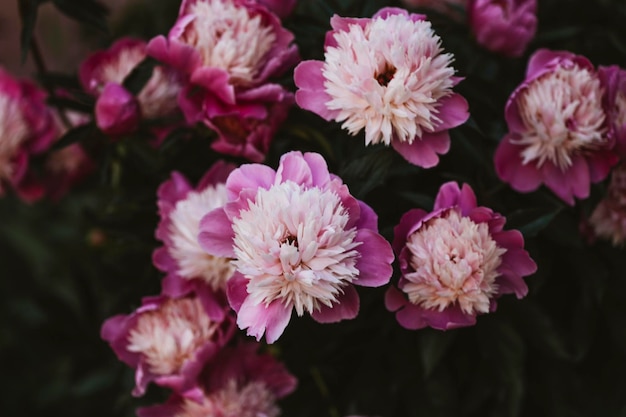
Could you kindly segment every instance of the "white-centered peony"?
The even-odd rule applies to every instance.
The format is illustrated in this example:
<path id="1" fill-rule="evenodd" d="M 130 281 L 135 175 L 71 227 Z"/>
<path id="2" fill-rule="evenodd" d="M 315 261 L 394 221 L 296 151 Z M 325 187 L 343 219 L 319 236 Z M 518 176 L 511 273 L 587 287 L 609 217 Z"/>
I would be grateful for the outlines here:
<path id="1" fill-rule="evenodd" d="M 169 231 L 172 243 L 170 254 L 176 260 L 178 267 L 178 275 L 185 279 L 201 278 L 214 290 L 225 288 L 226 281 L 232 276 L 234 269 L 229 259 L 215 256 L 206 253 L 200 246 L 198 242 L 199 227 L 200 221 L 207 212 L 224 204 L 228 200 L 224 183 L 210 186 L 201 191 L 190 191 L 184 199 L 177 202 L 174 210 L 170 215 L 170 224 Z"/>
<path id="2" fill-rule="evenodd" d="M 433 31 L 430 22 L 422 20 L 414 21 L 403 15 L 391 15 L 384 18 L 373 18 L 364 28 L 357 24 L 351 24 L 348 31 L 336 31 L 334 35 L 337 46 L 327 47 L 323 71 L 325 92 L 332 98 L 326 105 L 328 109 L 340 111 L 336 118 L 353 135 L 365 128 L 366 144 L 382 143 L 389 145 L 392 139 L 410 143 L 421 138 L 424 132 L 433 132 L 442 119 L 437 116 L 441 99 L 452 94 L 454 69 L 450 66 L 454 56 L 443 52 L 440 39 Z"/>
<path id="3" fill-rule="evenodd" d="M 467 217 L 463 217 L 456 209 L 450 209 L 446 214 L 430 220 L 408 238 L 406 247 L 410 250 L 410 264 L 414 271 L 405 275 L 407 282 L 403 288 L 412 303 L 427 308 L 442 311 L 456 302 L 465 314 L 485 313 L 489 311 L 490 301 L 498 289 L 495 281 L 499 274 L 497 269 L 501 263 L 501 258 L 507 249 L 500 248 L 491 237 L 487 223 L 476 223 Z"/>
<path id="4" fill-rule="evenodd" d="M 606 142 L 605 113 L 602 107 L 602 97 L 603 93 L 599 78 L 593 73 L 576 65 L 560 67 L 534 80 L 519 96 L 517 105 L 526 130 L 513 143 L 524 146 L 521 153 L 524 165 L 533 162 L 540 168 L 547 160 L 564 170 L 572 166 L 572 156 L 591 150 L 603 147 Z"/>
<path id="5" fill-rule="evenodd" d="M 199 348 L 212 338 L 219 324 L 211 321 L 198 298 L 170 299 L 154 310 L 141 313 L 134 328 L 129 333 L 127 351 L 143 354 L 151 372 L 158 375 L 177 373 L 185 361 L 192 358 Z"/>
<path id="6" fill-rule="evenodd" d="M 278 299 L 286 306 L 293 306 L 298 315 L 318 310 L 321 305 L 331 306 L 342 292 L 342 288 L 352 282 L 360 274 L 355 265 L 359 254 L 355 249 L 360 243 L 355 241 L 356 228 L 346 228 L 349 217 L 338 196 L 334 192 L 317 188 L 306 189 L 289 180 L 267 189 L 260 189 L 256 196 L 256 200 L 233 221 L 235 260 L 236 268 L 248 279 L 247 290 L 255 306 L 261 303 L 268 304 Z"/>
<path id="7" fill-rule="evenodd" d="M 226 0 L 207 0 L 197 2 L 191 6 L 188 13 L 196 17 L 182 37 L 183 41 L 195 47 L 200 53 L 204 66 L 224 69 L 229 73 L 232 84 L 245 86 L 250 84 L 258 74 L 259 69 L 264 65 L 268 54 L 277 39 L 271 26 L 267 26 L 260 15 L 251 16 L 248 9 Z"/>

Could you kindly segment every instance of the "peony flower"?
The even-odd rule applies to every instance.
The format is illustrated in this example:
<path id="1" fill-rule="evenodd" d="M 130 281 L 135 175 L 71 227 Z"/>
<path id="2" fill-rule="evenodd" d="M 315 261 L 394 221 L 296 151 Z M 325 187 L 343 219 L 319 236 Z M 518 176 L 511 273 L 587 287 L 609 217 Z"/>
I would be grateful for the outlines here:
<path id="1" fill-rule="evenodd" d="M 533 54 L 528 65 L 526 79 L 511 95 L 506 105 L 505 114 L 509 132 L 502 140 L 495 154 L 495 165 L 498 176 L 518 192 L 529 192 L 538 188 L 542 182 L 560 198 L 570 205 L 574 205 L 574 197 L 582 199 L 588 197 L 591 183 L 604 179 L 618 159 L 611 151 L 614 142 L 607 134 L 606 114 L 603 108 L 603 89 L 599 78 L 592 65 L 586 58 L 567 52 L 542 49 Z"/>
<path id="2" fill-rule="evenodd" d="M 295 68 L 294 80 L 299 89 L 296 93 L 296 101 L 300 107 L 312 111 L 325 119 L 343 122 L 342 127 L 354 136 L 364 128 L 366 145 L 381 143 L 392 146 L 410 163 L 427 168 L 438 164 L 438 155 L 448 152 L 450 141 L 448 130 L 465 122 L 469 117 L 467 101 L 451 89 L 459 81 L 452 66 L 453 55 L 442 51 L 441 42 L 424 15 L 410 14 L 402 9 L 383 8 L 370 19 L 343 18 L 335 15 L 331 20 L 332 31 L 327 33 L 325 45 L 325 61 L 304 61 Z"/>
<path id="3" fill-rule="evenodd" d="M 178 20 L 167 38 L 159 36 L 151 40 L 148 46 L 149 55 L 181 71 L 190 83 L 178 98 L 189 123 L 232 112 L 232 106 L 237 106 L 236 94 L 241 91 L 261 86 L 270 78 L 278 76 L 294 65 L 298 59 L 297 47 L 292 44 L 294 35 L 282 27 L 278 18 L 262 6 L 243 0 L 183 0 Z"/>
<path id="4" fill-rule="evenodd" d="M 4 195 L 8 185 L 25 201 L 33 201 L 43 196 L 45 190 L 42 185 L 28 169 L 30 157 L 42 153 L 48 149 L 58 134 L 52 111 L 45 106 L 45 94 L 34 85 L 27 81 L 18 81 L 0 67 L 0 195 Z"/>
<path id="5" fill-rule="evenodd" d="M 626 164 L 622 163 L 612 171 L 610 183 L 608 189 L 607 196 L 597 205 L 589 219 L 589 223 L 593 236 L 603 238 L 611 241 L 614 246 L 622 246 L 626 240 Z"/>
<path id="6" fill-rule="evenodd" d="M 503 294 L 514 293 L 519 299 L 527 295 L 528 289 L 522 277 L 536 272 L 536 265 L 523 248 L 524 239 L 518 230 L 502 230 L 506 219 L 488 208 L 477 206 L 476 197 L 472 189 L 466 184 L 460 188 L 456 182 L 448 182 L 441 186 L 431 213 L 416 208 L 404 214 L 394 231 L 393 247 L 399 259 L 401 274 L 397 289 L 391 286 L 386 294 L 385 303 L 388 310 L 395 312 L 398 322 L 407 329 L 418 329 L 428 326 L 443 330 L 476 324 L 476 315 L 496 311 L 496 298 Z"/>
<path id="7" fill-rule="evenodd" d="M 54 199 L 58 199 L 66 193 L 70 188 L 84 179 L 89 174 L 93 171 L 95 167 L 94 163 L 84 150 L 80 144 L 75 143 L 53 152 L 46 158 L 44 166 L 46 176 L 42 181 L 47 194 Z"/>
<path id="8" fill-rule="evenodd" d="M 258 347 L 254 344 L 246 344 L 231 348 L 225 348 L 204 370 L 200 379 L 204 394 L 200 401 L 194 401 L 174 395 L 166 404 L 138 409 L 138 417 L 278 417 L 281 413 L 276 401 L 294 391 L 298 381 L 281 364 L 269 354 L 259 354 L 255 352 Z"/>
<path id="9" fill-rule="evenodd" d="M 615 142 L 615 150 L 622 158 L 626 157 L 626 71 L 618 66 L 615 65 L 607 67 L 600 66 L 598 69 L 598 75 L 604 88 L 605 92 L 603 104 L 605 110 L 609 128 L 608 134 Z"/>
<path id="10" fill-rule="evenodd" d="M 156 66 L 150 79 L 136 97 L 123 87 L 123 83 L 126 77 L 147 57 L 146 42 L 130 38 L 122 38 L 114 43 L 109 49 L 95 52 L 82 63 L 80 69 L 80 79 L 86 91 L 98 97 L 95 108 L 96 123 L 101 130 L 108 134 L 117 135 L 128 133 L 136 129 L 141 118 L 150 119 L 161 119 L 175 116 L 179 112 L 176 99 L 182 87 L 178 74 L 174 71 L 161 66 Z"/>
<path id="11" fill-rule="evenodd" d="M 277 84 L 268 84 L 263 87 L 246 91 L 238 95 L 238 106 L 233 106 L 230 112 L 226 112 L 222 115 L 213 117 L 205 121 L 207 125 L 217 132 L 218 136 L 217 140 L 211 144 L 212 149 L 223 154 L 245 158 L 253 162 L 262 162 L 265 158 L 273 138 L 281 124 L 286 120 L 290 108 L 294 102 L 294 95 Z"/>
<path id="12" fill-rule="evenodd" d="M 355 318 L 359 308 L 359 297 L 353 285 L 378 286 L 386 284 L 392 273 L 393 254 L 390 245 L 377 231 L 377 216 L 369 206 L 351 196 L 339 177 L 329 174 L 325 160 L 319 154 L 291 152 L 282 156 L 277 171 L 260 164 L 244 165 L 232 172 L 226 183 L 228 200 L 224 207 L 209 212 L 201 222 L 199 240 L 202 247 L 211 255 L 231 257 L 237 270 L 228 283 L 228 300 L 237 314 L 237 325 L 259 340 L 265 332 L 267 343 L 273 343 L 282 334 L 290 319 L 293 310 L 301 317 L 306 311 L 318 322 L 326 323 Z"/>
<path id="13" fill-rule="evenodd" d="M 535 35 L 537 27 L 537 0 L 468 0 L 467 9 L 469 25 L 478 43 L 490 51 L 510 57 L 518 57 L 522 55 Z"/>
<path id="14" fill-rule="evenodd" d="M 208 212 L 225 204 L 226 198 L 225 180 L 235 166 L 219 161 L 209 170 L 194 188 L 181 173 L 173 172 L 170 179 L 161 184 L 158 190 L 158 202 L 160 222 L 156 231 L 156 237 L 165 244 L 153 252 L 153 261 L 156 267 L 168 274 L 163 281 L 163 293 L 171 297 L 178 297 L 192 291 L 200 281 L 216 293 L 225 293 L 227 280 L 232 276 L 234 269 L 229 259 L 210 255 L 205 252 L 197 242 L 201 218 Z M 208 316 L 219 320 L 224 313 L 219 296 L 213 295 L 207 299 L 210 308 Z"/>
<path id="15" fill-rule="evenodd" d="M 160 386 L 169 387 L 179 394 L 196 398 L 197 394 L 196 379 L 206 362 L 212 358 L 232 336 L 234 330 L 232 317 L 223 313 L 221 322 L 211 318 L 205 309 L 204 302 L 210 290 L 206 287 L 198 288 L 196 292 L 180 298 L 171 298 L 164 296 L 143 298 L 142 306 L 130 315 L 117 315 L 106 320 L 101 329 L 101 337 L 109 343 L 119 359 L 136 370 L 136 385 L 132 395 L 138 396 L 143 395 L 148 384 L 153 381 Z"/>

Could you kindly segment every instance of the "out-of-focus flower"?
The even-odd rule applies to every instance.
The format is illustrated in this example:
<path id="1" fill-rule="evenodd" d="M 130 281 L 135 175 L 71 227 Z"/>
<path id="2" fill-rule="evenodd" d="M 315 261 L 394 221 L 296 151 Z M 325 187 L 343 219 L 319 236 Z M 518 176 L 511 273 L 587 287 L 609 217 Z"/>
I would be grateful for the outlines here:
<path id="1" fill-rule="evenodd" d="M 572 206 L 575 198 L 588 198 L 591 183 L 604 179 L 618 159 L 611 150 L 615 142 L 607 134 L 606 114 L 603 107 L 603 89 L 599 78 L 592 65 L 586 58 L 564 51 L 553 51 L 542 49 L 533 54 L 528 65 L 525 81 L 513 92 L 506 105 L 505 114 L 509 132 L 502 140 L 495 154 L 495 166 L 499 177 L 517 191 L 528 192 L 536 190 L 542 182 L 560 198 Z"/>
<path id="2" fill-rule="evenodd" d="M 281 413 L 276 401 L 296 390 L 297 380 L 285 368 L 282 364 L 268 354 L 259 354 L 255 352 L 257 348 L 256 344 L 244 344 L 236 347 L 223 349 L 201 374 L 200 383 L 204 393 L 203 397 L 197 401 L 186 399 L 176 395 L 170 398 L 166 404 L 142 408 L 137 413 L 139 417 L 271 417 L 278 417 Z"/>
<path id="3" fill-rule="evenodd" d="M 217 132 L 218 138 L 211 145 L 214 150 L 223 154 L 242 157 L 254 162 L 262 162 L 265 158 L 272 140 L 278 129 L 286 119 L 290 108 L 294 102 L 294 96 L 278 84 L 268 84 L 263 87 L 249 90 L 241 93 L 237 96 L 238 106 L 233 106 L 230 111 L 206 120 L 206 124 Z"/>
<path id="4" fill-rule="evenodd" d="M 621 158 L 626 158 L 626 70 L 614 65 L 607 67 L 600 66 L 598 69 L 598 75 L 605 90 L 604 101 L 604 106 L 608 122 L 609 130 L 609 135 L 615 142 L 615 150 Z"/>
<path id="5" fill-rule="evenodd" d="M 255 0 L 260 4 L 264 5 L 266 7 L 271 11 L 281 18 L 284 18 L 291 14 L 296 4 L 296 0 Z"/>
<path id="6" fill-rule="evenodd" d="M 232 276 L 234 269 L 229 259 L 210 255 L 205 252 L 198 243 L 199 225 L 203 216 L 213 209 L 220 207 L 226 202 L 226 193 L 225 182 L 228 174 L 236 167 L 220 161 L 213 165 L 194 188 L 182 174 L 173 171 L 170 179 L 161 184 L 158 190 L 158 206 L 161 220 L 156 231 L 156 237 L 165 244 L 153 252 L 153 263 L 161 270 L 168 274 L 163 281 L 163 292 L 170 297 L 177 297 L 187 293 L 195 288 L 197 281 L 201 281 L 215 292 L 225 294 L 227 280 Z M 216 297 L 209 297 L 210 317 L 217 319 L 225 313 L 219 303 L 219 298 L 216 293 Z"/>
<path id="7" fill-rule="evenodd" d="M 47 194 L 53 199 L 57 199 L 64 195 L 70 188 L 79 182 L 94 170 L 94 163 L 81 146 L 82 145 L 74 143 L 62 149 L 52 152 L 47 158 L 44 166 L 46 175 L 42 181 Z"/>
<path id="8" fill-rule="evenodd" d="M 45 100 L 45 94 L 33 84 L 27 81 L 18 81 L 0 67 L 0 195 L 4 195 L 7 185 L 13 188 L 24 201 L 33 201 L 43 196 L 45 190 L 41 183 L 28 169 L 30 157 L 46 151 L 57 136 L 58 132 L 51 110 L 46 107 Z"/>
<path id="9" fill-rule="evenodd" d="M 463 20 L 467 0 L 401 0 L 403 4 L 409 7 L 413 7 L 429 9 L 445 15 L 455 20 L 459 21 Z"/>
<path id="10" fill-rule="evenodd" d="M 201 223 L 200 244 L 211 255 L 232 257 L 237 270 L 228 283 L 228 297 L 231 305 L 238 314 L 237 324 L 259 340 L 265 332 L 267 342 L 272 343 L 282 334 L 290 319 L 293 309 L 300 316 L 307 312 L 318 322 L 333 322 L 356 317 L 359 307 L 359 297 L 353 285 L 378 286 L 386 284 L 392 274 L 391 263 L 394 257 L 390 245 L 377 231 L 377 216 L 369 206 L 351 196 L 339 177 L 329 174 L 327 165 L 320 154 L 291 152 L 282 156 L 277 171 L 260 164 L 244 165 L 232 172 L 226 183 L 228 201 L 224 206 L 207 214 Z"/>
<path id="11" fill-rule="evenodd" d="M 259 86 L 295 65 L 298 59 L 297 47 L 293 43 L 293 34 L 282 27 L 279 19 L 262 6 L 242 0 L 184 0 L 181 6 L 178 20 L 167 38 L 159 36 L 149 41 L 148 50 L 150 55 L 186 74 L 189 84 L 179 98 L 188 121 L 195 122 L 225 113 L 223 109 L 237 104 L 236 96 L 237 92 Z"/>
<path id="12" fill-rule="evenodd" d="M 404 328 L 417 329 L 428 326 L 443 330 L 475 324 L 476 315 L 496 310 L 496 299 L 503 294 L 515 293 L 518 298 L 524 297 L 529 290 L 522 278 L 535 272 L 537 267 L 523 247 L 525 241 L 518 230 L 502 230 L 506 219 L 488 208 L 477 206 L 475 194 L 466 183 L 461 189 L 454 181 L 441 186 L 431 213 L 416 208 L 406 213 L 394 230 L 394 250 L 398 256 L 402 276 L 397 289 L 391 286 L 387 292 L 385 302 L 388 309 L 396 313 L 397 320 Z"/>
<path id="13" fill-rule="evenodd" d="M 608 188 L 607 195 L 597 206 L 590 217 L 589 222 L 593 236 L 603 238 L 611 241 L 614 246 L 622 246 L 626 240 L 626 164 L 622 163 L 612 171 L 610 184 Z"/>
<path id="14" fill-rule="evenodd" d="M 98 51 L 91 55 L 80 65 L 80 78 L 84 88 L 92 94 L 98 97 L 95 108 L 96 122 L 99 128 L 107 134 L 118 135 L 132 132 L 137 126 L 141 118 L 150 119 L 162 119 L 173 118 L 178 112 L 177 97 L 182 88 L 179 76 L 174 70 L 161 66 L 156 66 L 150 79 L 136 97 L 123 87 L 123 83 L 126 78 L 147 56 L 146 42 L 130 38 L 122 38 L 114 43 L 109 49 Z"/>
<path id="15" fill-rule="evenodd" d="M 204 305 L 204 300 L 210 290 L 206 287 L 198 287 L 196 292 L 180 298 L 171 298 L 164 296 L 143 298 L 142 306 L 130 315 L 117 315 L 106 320 L 101 329 L 101 337 L 108 342 L 120 360 L 136 369 L 136 386 L 132 394 L 136 396 L 143 395 L 148 384 L 153 381 L 160 386 L 169 387 L 181 395 L 196 398 L 198 394 L 196 379 L 203 367 L 230 339 L 234 330 L 234 320 L 230 315 L 222 314 L 223 320 L 218 321 L 209 317 Z"/>
<path id="16" fill-rule="evenodd" d="M 380 143 L 393 146 L 408 162 L 423 167 L 433 167 L 439 162 L 438 155 L 448 152 L 450 141 L 448 130 L 465 122 L 469 117 L 467 101 L 451 89 L 459 81 L 452 66 L 453 56 L 442 51 L 441 42 L 424 15 L 410 14 L 403 9 L 385 8 L 376 13 L 372 19 L 343 18 L 336 15 L 331 19 L 332 31 L 327 33 L 325 45 L 325 61 L 304 61 L 295 69 L 295 82 L 299 89 L 296 93 L 296 101 L 300 107 L 312 111 L 325 119 L 343 122 L 342 127 L 354 135 L 365 129 L 365 145 Z"/>
<path id="17" fill-rule="evenodd" d="M 469 25 L 478 43 L 488 50 L 510 57 L 518 57 L 522 55 L 535 35 L 537 27 L 537 0 L 468 0 L 467 9 Z"/>

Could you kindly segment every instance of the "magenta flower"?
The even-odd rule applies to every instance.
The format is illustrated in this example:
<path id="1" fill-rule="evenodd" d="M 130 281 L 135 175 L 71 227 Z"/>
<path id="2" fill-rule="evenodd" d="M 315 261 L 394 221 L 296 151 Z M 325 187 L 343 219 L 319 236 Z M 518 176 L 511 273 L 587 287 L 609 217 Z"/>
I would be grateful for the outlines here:
<path id="1" fill-rule="evenodd" d="M 588 198 L 591 183 L 604 179 L 618 159 L 612 152 L 613 141 L 607 134 L 606 114 L 603 107 L 603 89 L 599 78 L 590 62 L 584 57 L 567 52 L 542 49 L 533 54 L 528 65 L 526 79 L 511 95 L 506 105 L 505 114 L 509 132 L 502 140 L 495 154 L 495 167 L 499 177 L 517 191 L 528 192 L 535 190 L 543 183 L 560 198 L 570 205 L 574 205 L 574 198 Z"/>
<path id="2" fill-rule="evenodd" d="M 101 337 L 109 343 L 119 359 L 136 370 L 136 385 L 132 395 L 138 396 L 143 395 L 148 384 L 152 381 L 161 386 L 168 387 L 181 395 L 197 398 L 198 391 L 196 379 L 203 367 L 231 338 L 234 330 L 234 322 L 230 315 L 222 314 L 222 321 L 211 319 L 203 303 L 210 291 L 207 287 L 198 288 L 196 292 L 180 298 L 171 298 L 164 296 L 143 298 L 142 306 L 130 315 L 118 315 L 105 320 L 101 330 Z"/>
<path id="3" fill-rule="evenodd" d="M 95 52 L 82 63 L 80 69 L 80 79 L 86 91 L 98 97 L 95 108 L 96 123 L 101 130 L 108 134 L 117 135 L 128 133 L 136 129 L 141 118 L 152 119 L 162 119 L 175 116 L 178 112 L 178 107 L 176 99 L 182 87 L 178 74 L 174 71 L 161 66 L 155 67 L 151 78 L 136 97 L 122 86 L 125 79 L 147 56 L 146 43 L 141 40 L 122 38 L 114 43 L 109 49 Z"/>
<path id="4" fill-rule="evenodd" d="M 24 201 L 33 201 L 43 196 L 45 190 L 43 186 L 28 169 L 30 158 L 47 150 L 58 135 L 57 127 L 51 110 L 46 107 L 45 100 L 45 94 L 29 81 L 18 81 L 0 67 L 0 196 L 6 192 L 6 187 L 10 186 Z"/>
<path id="5" fill-rule="evenodd" d="M 163 183 L 158 190 L 158 202 L 160 222 L 156 231 L 156 237 L 165 244 L 153 252 L 153 262 L 157 268 L 167 273 L 163 283 L 163 293 L 171 297 L 178 297 L 192 291 L 199 282 L 207 286 L 215 293 L 205 299 L 205 306 L 209 306 L 209 316 L 219 320 L 224 313 L 220 300 L 219 293 L 225 293 L 227 280 L 232 276 L 234 269 L 229 259 L 210 255 L 203 250 L 198 242 L 198 238 L 200 221 L 206 213 L 225 204 L 227 200 L 225 182 L 228 175 L 235 167 L 222 161 L 215 163 L 199 182 L 197 187 L 193 187 L 184 176 L 177 172 L 173 172 L 171 178 Z"/>
<path id="6" fill-rule="evenodd" d="M 605 91 L 604 100 L 604 108 L 606 113 L 609 129 L 609 135 L 615 142 L 615 150 L 621 158 L 626 157 L 626 70 L 614 65 L 607 67 L 599 67 L 598 72 L 602 85 Z"/>
<path id="7" fill-rule="evenodd" d="M 427 168 L 438 164 L 438 155 L 448 152 L 450 141 L 448 130 L 465 122 L 469 117 L 467 100 L 451 90 L 459 81 L 452 66 L 453 56 L 442 51 L 441 42 L 424 15 L 410 14 L 403 9 L 383 8 L 370 19 L 343 18 L 336 15 L 331 19 L 332 31 L 327 33 L 325 45 L 325 61 L 304 61 L 296 67 L 294 78 L 299 89 L 296 93 L 296 101 L 300 107 L 312 111 L 325 119 L 343 122 L 342 127 L 354 136 L 365 128 L 365 145 L 381 143 L 392 146 L 410 163 Z"/>
<path id="8" fill-rule="evenodd" d="M 244 165 L 232 172 L 226 183 L 228 201 L 224 206 L 207 214 L 201 223 L 200 244 L 210 255 L 232 257 L 237 270 L 228 283 L 228 296 L 230 304 L 238 314 L 237 324 L 259 340 L 265 332 L 267 343 L 273 343 L 282 334 L 290 319 L 293 309 L 300 316 L 307 312 L 318 322 L 326 323 L 355 318 L 359 308 L 359 297 L 353 285 L 380 286 L 388 282 L 392 272 L 393 253 L 389 244 L 377 231 L 377 216 L 369 206 L 351 196 L 341 179 L 329 173 L 326 163 L 320 154 L 291 152 L 282 156 L 277 171 L 260 164 Z"/>
<path id="9" fill-rule="evenodd" d="M 296 390 L 297 379 L 287 371 L 284 366 L 270 355 L 256 353 L 257 344 L 244 344 L 236 347 L 223 349 L 202 373 L 200 380 L 204 395 L 197 401 L 186 399 L 176 395 L 172 396 L 166 404 L 143 408 L 136 411 L 139 417 L 278 417 L 281 411 L 275 402 Z"/>
<path id="10" fill-rule="evenodd" d="M 237 95 L 238 105 L 218 116 L 205 120 L 206 124 L 218 133 L 218 139 L 211 144 L 212 149 L 223 154 L 234 156 L 243 157 L 253 162 L 262 162 L 265 158 L 273 138 L 279 128 L 286 119 L 290 108 L 294 102 L 294 96 L 278 84 L 267 84 L 262 87 L 245 91 Z"/>
<path id="11" fill-rule="evenodd" d="M 188 122 L 195 122 L 224 113 L 224 106 L 229 112 L 237 103 L 237 92 L 264 85 L 270 77 L 279 76 L 294 65 L 298 59 L 297 47 L 293 43 L 294 36 L 281 26 L 279 19 L 262 6 L 243 0 L 183 0 L 178 20 L 167 38 L 159 36 L 151 40 L 148 46 L 149 55 L 181 71 L 190 83 L 179 97 Z"/>
<path id="12" fill-rule="evenodd" d="M 601 200 L 594 210 L 589 219 L 589 223 L 593 237 L 598 237 L 604 239 L 610 240 L 615 247 L 623 245 L 626 240 L 626 164 L 622 163 L 612 170 L 611 178 L 606 197 Z"/>
<path id="13" fill-rule="evenodd" d="M 385 303 L 388 310 L 395 312 L 398 322 L 407 329 L 418 329 L 428 326 L 442 330 L 473 325 L 476 321 L 476 315 L 496 311 L 496 298 L 503 294 L 514 293 L 519 299 L 527 295 L 528 289 L 522 277 L 536 272 L 536 265 L 524 249 L 524 239 L 518 230 L 502 230 L 506 219 L 488 208 L 477 206 L 476 197 L 472 189 L 466 184 L 461 188 L 454 182 L 448 182 L 441 186 L 431 213 L 418 209 L 411 210 L 404 215 L 394 230 L 393 246 L 399 260 L 401 273 L 398 289 L 390 287 L 386 294 Z"/>
<path id="14" fill-rule="evenodd" d="M 469 25 L 478 43 L 488 50 L 510 57 L 518 57 L 522 55 L 535 35 L 537 27 L 537 0 L 468 0 L 467 9 Z"/>

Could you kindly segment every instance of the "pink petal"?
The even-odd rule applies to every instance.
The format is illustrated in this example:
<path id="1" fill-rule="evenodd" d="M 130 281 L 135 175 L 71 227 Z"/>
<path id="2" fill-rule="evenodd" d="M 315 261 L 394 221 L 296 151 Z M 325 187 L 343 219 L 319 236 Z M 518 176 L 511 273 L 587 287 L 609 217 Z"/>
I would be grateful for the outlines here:
<path id="1" fill-rule="evenodd" d="M 223 208 L 217 208 L 205 215 L 200 222 L 200 231 L 198 241 L 201 247 L 211 255 L 224 257 L 234 257 L 233 243 L 234 235 L 231 222 L 228 218 Z"/>
<path id="2" fill-rule="evenodd" d="M 438 155 L 428 143 L 420 139 L 416 138 L 411 145 L 410 143 L 397 140 L 393 140 L 391 143 L 392 147 L 405 159 L 412 164 L 425 168 L 430 168 L 436 166 L 439 161 Z"/>
<path id="3" fill-rule="evenodd" d="M 359 274 L 353 284 L 370 287 L 377 287 L 387 284 L 393 272 L 391 265 L 394 259 L 394 255 L 390 243 L 375 231 L 368 229 L 358 229 L 355 240 L 362 243 L 357 248 L 360 254 L 356 264 Z"/>
<path id="4" fill-rule="evenodd" d="M 348 319 L 353 319 L 358 315 L 360 300 L 357 292 L 353 286 L 349 285 L 343 288 L 344 292 L 331 307 L 325 305 L 321 305 L 320 310 L 315 310 L 311 315 L 313 319 L 320 323 L 333 323 Z"/>
<path id="5" fill-rule="evenodd" d="M 362 201 L 358 200 L 358 202 L 360 209 L 360 215 L 358 221 L 355 226 L 359 229 L 370 229 L 376 231 L 378 230 L 378 216 L 372 208 Z"/>
<path id="6" fill-rule="evenodd" d="M 230 305 L 233 310 L 238 313 L 240 310 L 243 303 L 248 295 L 247 289 L 247 285 L 248 281 L 242 274 L 236 271 L 233 275 L 227 282 L 227 297 Z"/>
<path id="7" fill-rule="evenodd" d="M 455 93 L 441 100 L 439 108 L 438 118 L 442 120 L 441 124 L 436 126 L 436 130 L 439 131 L 447 130 L 464 124 L 468 119 L 470 115 L 469 112 L 469 106 L 467 100 L 459 94 Z"/>
<path id="8" fill-rule="evenodd" d="M 308 187 L 312 185 L 312 173 L 310 167 L 304 159 L 302 153 L 298 151 L 292 151 L 281 156 L 275 179 L 275 183 L 282 183 L 290 180 L 296 184 L 303 185 Z"/>
<path id="9" fill-rule="evenodd" d="M 307 152 L 303 156 L 310 168 L 312 176 L 312 185 L 318 187 L 322 188 L 326 186 L 330 181 L 330 177 L 327 164 L 323 157 L 319 153 Z"/>
<path id="10" fill-rule="evenodd" d="M 411 209 L 402 216 L 398 225 L 394 229 L 394 234 L 393 247 L 395 252 L 399 254 L 406 242 L 407 237 L 413 232 L 414 232 L 416 227 L 428 213 L 421 209 Z"/>
<path id="11" fill-rule="evenodd" d="M 237 317 L 237 323 L 240 329 L 247 329 L 247 335 L 255 337 L 258 342 L 265 333 L 267 343 L 270 344 L 276 341 L 284 331 L 290 320 L 291 314 L 291 307 L 284 306 L 280 300 L 276 300 L 266 306 L 262 303 L 256 306 L 248 297 L 242 304 Z"/>
<path id="12" fill-rule="evenodd" d="M 242 190 L 247 189 L 257 190 L 258 188 L 269 189 L 274 183 L 276 174 L 274 170 L 267 166 L 259 164 L 247 164 L 241 166 L 230 174 L 226 183 L 227 192 L 229 200 L 236 200 L 239 196 Z"/>
<path id="13" fill-rule="evenodd" d="M 501 141 L 495 153 L 494 159 L 496 171 L 499 177 L 510 184 L 513 189 L 520 192 L 528 192 L 536 190 L 542 182 L 542 176 L 540 171 L 532 164 L 523 164 L 520 155 L 521 148 L 517 145 L 511 144 L 512 135 L 507 135 Z"/>
<path id="14" fill-rule="evenodd" d="M 216 185 L 221 183 L 225 183 L 230 173 L 237 167 L 233 164 L 229 163 L 219 160 L 211 167 L 199 181 L 197 187 L 198 190 L 203 190 L 210 186 Z"/>
<path id="15" fill-rule="evenodd" d="M 399 291 L 395 286 L 390 286 L 385 293 L 384 303 L 388 311 L 394 312 L 398 310 L 408 303 L 406 298 L 401 291 Z"/>
<path id="16" fill-rule="evenodd" d="M 114 135 L 129 133 L 136 129 L 138 125 L 140 116 L 140 110 L 139 105 L 134 96 L 123 87 L 118 84 L 112 83 L 107 83 L 101 93 L 96 103 L 95 108 L 96 123 L 99 129 L 107 134 Z"/>

